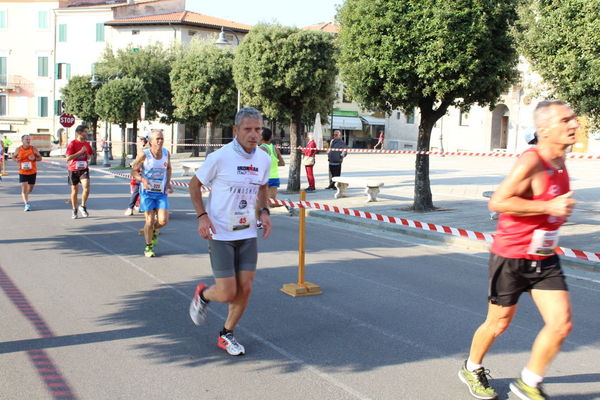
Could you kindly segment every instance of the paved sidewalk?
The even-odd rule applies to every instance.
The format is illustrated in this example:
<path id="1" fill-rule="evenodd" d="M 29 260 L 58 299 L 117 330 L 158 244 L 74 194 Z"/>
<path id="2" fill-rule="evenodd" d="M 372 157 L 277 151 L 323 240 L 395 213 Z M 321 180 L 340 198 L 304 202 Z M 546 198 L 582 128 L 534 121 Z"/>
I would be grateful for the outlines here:
<path id="1" fill-rule="evenodd" d="M 493 234 L 496 228 L 497 221 L 491 220 L 487 205 L 488 199 L 482 195 L 487 191 L 493 191 L 514 164 L 514 159 L 483 157 L 448 157 L 430 156 L 430 178 L 434 204 L 440 210 L 427 213 L 418 213 L 407 209 L 412 205 L 414 196 L 414 155 L 361 154 L 351 153 L 343 163 L 342 176 L 351 177 L 376 178 L 385 182 L 376 202 L 366 203 L 364 188 L 352 187 L 348 188 L 348 198 L 334 199 L 335 191 L 324 189 L 328 184 L 328 166 L 326 154 L 318 154 L 315 168 L 317 192 L 307 194 L 307 200 L 330 205 L 452 227 Z M 572 185 L 578 203 L 573 215 L 561 230 L 560 246 L 568 248 L 600 253 L 600 190 L 596 172 L 599 161 L 589 160 L 567 160 Z M 346 216 L 324 211 L 310 210 L 308 215 L 356 224 L 363 224 L 379 229 L 387 229 L 429 239 L 485 250 L 489 246 L 484 242 L 458 238 L 447 235 L 385 223 Z M 191 158 L 178 154 L 173 159 L 173 179 L 188 182 L 191 177 L 182 177 L 181 163 L 187 161 L 202 162 L 204 157 Z M 280 199 L 300 200 L 298 193 L 286 193 L 289 156 L 285 156 L 286 166 L 279 169 L 281 178 Z M 600 263 L 580 262 L 572 258 L 562 258 L 567 262 L 576 266 L 600 268 Z M 302 189 L 308 185 L 303 169 L 302 174 Z M 273 212 L 286 212 L 280 209 Z"/>

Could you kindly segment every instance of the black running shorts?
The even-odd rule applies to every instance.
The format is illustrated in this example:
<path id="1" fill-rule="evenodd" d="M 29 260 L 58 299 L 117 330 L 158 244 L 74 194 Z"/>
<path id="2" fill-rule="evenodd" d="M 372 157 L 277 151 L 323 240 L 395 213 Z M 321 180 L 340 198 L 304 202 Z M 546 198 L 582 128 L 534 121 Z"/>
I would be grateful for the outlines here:
<path id="1" fill-rule="evenodd" d="M 70 186 L 78 185 L 79 184 L 81 180 L 85 180 L 90 178 L 89 175 L 89 169 L 85 169 L 83 170 L 71 171 L 70 169 L 68 172 L 68 182 Z"/>
<path id="2" fill-rule="evenodd" d="M 26 182 L 30 185 L 35 185 L 36 181 L 36 176 L 37 174 L 33 173 L 35 174 L 19 174 L 19 182 L 21 183 Z"/>
<path id="3" fill-rule="evenodd" d="M 537 261 L 525 259 L 515 259 L 502 257 L 491 253 L 489 263 L 489 277 L 488 300 L 493 304 L 504 306 L 511 306 L 517 304 L 520 295 L 533 289 L 546 290 L 568 290 L 558 256 L 556 254 L 550 257 Z"/>
<path id="4" fill-rule="evenodd" d="M 213 272 L 215 278 L 223 278 L 234 277 L 238 271 L 255 271 L 257 263 L 257 243 L 256 238 L 250 238 L 248 239 L 229 241 L 225 241 L 209 240 L 208 243 L 210 259 Z"/>

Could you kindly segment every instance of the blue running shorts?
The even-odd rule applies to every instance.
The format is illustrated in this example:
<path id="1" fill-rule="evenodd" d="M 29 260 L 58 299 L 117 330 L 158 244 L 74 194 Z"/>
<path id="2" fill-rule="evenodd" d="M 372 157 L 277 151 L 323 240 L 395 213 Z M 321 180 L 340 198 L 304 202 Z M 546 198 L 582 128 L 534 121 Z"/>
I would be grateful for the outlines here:
<path id="1" fill-rule="evenodd" d="M 140 211 L 142 212 L 155 210 L 159 209 L 163 209 L 168 210 L 169 208 L 168 197 L 166 194 L 149 194 L 140 192 Z"/>

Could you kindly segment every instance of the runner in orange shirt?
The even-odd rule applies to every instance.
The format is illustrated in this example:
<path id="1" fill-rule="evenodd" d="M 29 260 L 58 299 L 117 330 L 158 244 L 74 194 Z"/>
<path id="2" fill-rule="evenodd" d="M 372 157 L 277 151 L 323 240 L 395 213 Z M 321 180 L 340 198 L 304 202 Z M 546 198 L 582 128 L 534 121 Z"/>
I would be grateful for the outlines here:
<path id="1" fill-rule="evenodd" d="M 29 195 L 33 190 L 36 181 L 37 169 L 36 162 L 42 160 L 42 157 L 38 150 L 33 146 L 31 146 L 31 139 L 29 135 L 23 135 L 21 139 L 23 144 L 14 152 L 13 159 L 18 163 L 19 169 L 19 180 L 22 188 L 21 193 L 24 204 L 24 211 L 31 211 L 31 205 L 29 201 Z"/>

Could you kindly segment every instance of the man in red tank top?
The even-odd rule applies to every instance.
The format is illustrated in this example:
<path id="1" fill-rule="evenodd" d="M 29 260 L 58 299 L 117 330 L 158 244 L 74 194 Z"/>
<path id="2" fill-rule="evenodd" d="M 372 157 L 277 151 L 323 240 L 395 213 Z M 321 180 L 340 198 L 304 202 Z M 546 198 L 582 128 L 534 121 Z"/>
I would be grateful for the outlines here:
<path id="1" fill-rule="evenodd" d="M 473 396 L 480 399 L 497 399 L 497 394 L 488 381 L 488 372 L 482 365 L 484 357 L 495 341 L 509 326 L 516 312 L 518 299 L 522 293 L 529 292 L 545 323 L 534 342 L 529 360 L 520 377 L 510 384 L 511 391 L 520 399 L 548 399 L 541 386 L 545 372 L 572 328 L 570 300 L 558 256 L 553 252 L 558 242 L 558 229 L 570 215 L 575 202 L 569 187 L 569 179 L 564 160 L 566 148 L 575 143 L 575 132 L 579 126 L 574 112 L 561 101 L 543 101 L 538 104 L 534 112 L 534 120 L 537 131 L 538 145 L 524 152 L 515 164 L 512 170 L 495 192 L 489 203 L 490 210 L 501 213 L 489 263 L 488 311 L 486 319 L 473 336 L 469 357 L 459 371 L 459 377 L 468 387 Z"/>

